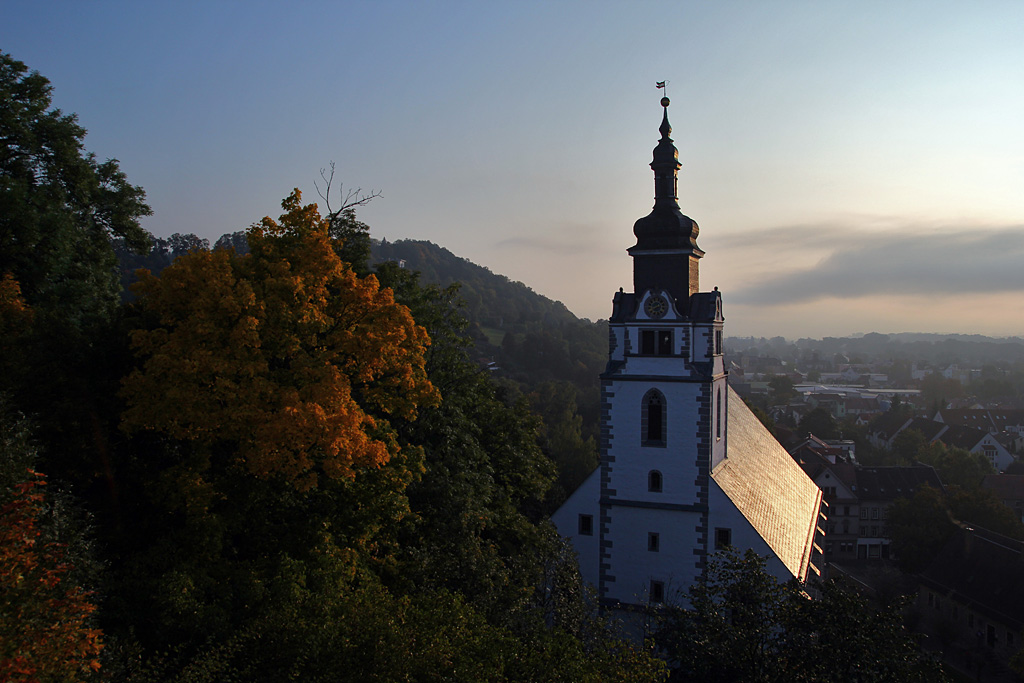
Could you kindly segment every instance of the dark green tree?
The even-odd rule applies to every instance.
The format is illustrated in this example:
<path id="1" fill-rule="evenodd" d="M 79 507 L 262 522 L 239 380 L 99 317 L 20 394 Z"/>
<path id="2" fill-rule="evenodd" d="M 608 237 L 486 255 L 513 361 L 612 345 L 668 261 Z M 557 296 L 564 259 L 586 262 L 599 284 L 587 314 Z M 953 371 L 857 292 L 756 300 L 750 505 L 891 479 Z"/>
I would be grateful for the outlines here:
<path id="1" fill-rule="evenodd" d="M 578 403 L 576 387 L 570 382 L 546 382 L 537 387 L 528 396 L 531 407 L 542 419 L 542 448 L 558 467 L 559 502 L 573 492 L 598 465 L 598 456 L 596 443 L 592 437 L 584 438 L 582 433 L 583 421 L 577 410 Z"/>
<path id="2" fill-rule="evenodd" d="M 932 560 L 949 538 L 954 529 L 954 522 L 951 517 L 941 491 L 925 485 L 911 498 L 898 498 L 890 508 L 889 519 L 893 549 L 903 570 L 912 573 L 920 571 Z"/>
<path id="3" fill-rule="evenodd" d="M 11 273 L 19 282 L 27 303 L 43 315 L 52 315 L 75 328 L 108 319 L 118 300 L 119 286 L 110 238 L 121 237 L 135 250 L 148 248 L 148 238 L 138 219 L 151 213 L 142 188 L 130 184 L 114 159 L 100 162 L 83 148 L 86 131 L 77 123 L 76 116 L 51 108 L 52 87 L 48 80 L 5 53 L 0 53 L 0 188 L 0 274 Z"/>
<path id="4" fill-rule="evenodd" d="M 797 395 L 792 379 L 785 375 L 774 375 L 769 380 L 769 385 L 773 394 L 773 402 L 777 404 L 787 403 Z"/>
<path id="5" fill-rule="evenodd" d="M 743 554 L 730 549 L 712 558 L 705 577 L 689 593 L 689 607 L 669 607 L 655 639 L 675 667 L 671 680 L 720 682 L 817 681 L 945 681 L 940 665 L 919 652 L 914 638 L 903 628 L 899 605 L 874 605 L 846 584 L 832 581 L 817 586 L 818 598 L 811 600 L 799 582 L 780 584 L 765 571 L 765 559 L 750 550 Z"/>
<path id="6" fill-rule="evenodd" d="M 901 464 L 909 464 L 913 462 L 917 459 L 919 453 L 929 445 L 924 435 L 921 431 L 914 429 L 903 429 L 893 440 L 893 454 Z"/>
<path id="7" fill-rule="evenodd" d="M 956 487 L 951 487 L 947 494 L 947 501 L 952 515 L 958 520 L 967 524 L 978 526 L 1018 540 L 1024 540 L 1024 526 L 1012 508 L 1004 504 L 992 490 L 978 487 L 971 489 Z"/>
<path id="8" fill-rule="evenodd" d="M 838 424 L 830 412 L 821 406 L 808 412 L 800 421 L 798 430 L 801 436 L 805 437 L 811 434 L 823 439 L 834 439 L 838 438 L 840 433 Z"/>
<path id="9" fill-rule="evenodd" d="M 970 491 L 979 488 L 985 475 L 994 473 L 994 469 L 986 456 L 970 452 L 963 448 L 949 447 L 941 442 L 919 445 L 915 460 L 933 466 L 945 486 L 957 486 Z"/>
<path id="10" fill-rule="evenodd" d="M 8 54 L 0 54 L 0 277 L 19 284 L 21 297 L 33 315 L 30 326 L 18 328 L 16 361 L 7 359 L 0 375 L 0 390 L 8 390 L 18 408 L 36 419 L 41 446 L 41 469 L 56 480 L 73 481 L 84 489 L 109 472 L 110 428 L 114 421 L 119 354 L 124 345 L 114 329 L 120 287 L 112 238 L 120 239 L 131 249 L 144 250 L 150 242 L 138 219 L 151 213 L 141 187 L 130 184 L 114 159 L 101 162 L 83 147 L 85 132 L 74 115 L 52 108 L 52 87 L 48 80 Z"/>

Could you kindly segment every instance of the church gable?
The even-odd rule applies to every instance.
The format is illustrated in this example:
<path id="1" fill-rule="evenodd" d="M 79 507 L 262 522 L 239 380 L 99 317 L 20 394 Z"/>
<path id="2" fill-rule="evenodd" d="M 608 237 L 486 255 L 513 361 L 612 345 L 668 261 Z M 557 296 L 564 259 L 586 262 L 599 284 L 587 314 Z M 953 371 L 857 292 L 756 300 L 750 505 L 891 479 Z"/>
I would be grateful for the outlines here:
<path id="1" fill-rule="evenodd" d="M 666 290 L 652 289 L 644 293 L 635 314 L 635 320 L 640 321 L 651 321 L 666 322 L 679 320 L 683 317 L 679 312 L 672 297 Z"/>

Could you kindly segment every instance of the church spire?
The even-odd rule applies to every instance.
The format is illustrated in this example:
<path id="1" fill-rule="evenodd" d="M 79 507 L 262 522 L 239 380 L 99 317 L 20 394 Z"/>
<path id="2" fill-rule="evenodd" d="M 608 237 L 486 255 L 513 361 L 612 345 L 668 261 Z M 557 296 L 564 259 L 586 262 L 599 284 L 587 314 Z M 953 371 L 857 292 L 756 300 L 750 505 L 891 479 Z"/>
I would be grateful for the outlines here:
<path id="1" fill-rule="evenodd" d="M 667 112 L 670 101 L 668 97 L 663 97 L 661 103 L 664 109 L 663 120 L 659 129 L 662 137 L 654 151 L 651 166 L 655 174 L 655 203 L 670 203 L 678 209 L 677 196 L 677 178 L 678 170 L 681 166 L 678 160 L 678 152 L 670 136 L 672 131 Z"/>
<path id="2" fill-rule="evenodd" d="M 655 176 L 655 203 L 651 213 L 634 224 L 634 232 L 638 243 L 627 250 L 634 259 L 634 290 L 639 296 L 645 290 L 657 287 L 667 289 L 679 302 L 685 302 L 698 288 L 698 259 L 704 255 L 695 242 L 699 231 L 697 223 L 682 213 L 678 204 L 677 189 L 679 163 L 678 152 L 670 136 L 672 131 L 667 112 L 670 101 L 664 96 L 661 101 L 664 111 L 660 128 L 661 138 L 654 150 L 651 166 Z"/>

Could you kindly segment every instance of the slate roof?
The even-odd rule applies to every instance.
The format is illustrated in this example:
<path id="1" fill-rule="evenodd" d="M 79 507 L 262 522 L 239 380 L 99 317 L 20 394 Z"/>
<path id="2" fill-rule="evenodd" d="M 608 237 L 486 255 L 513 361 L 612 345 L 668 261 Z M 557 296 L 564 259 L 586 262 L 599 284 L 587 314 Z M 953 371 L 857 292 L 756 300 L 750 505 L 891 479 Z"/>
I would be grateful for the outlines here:
<path id="1" fill-rule="evenodd" d="M 722 298 L 717 290 L 710 292 L 700 292 L 692 294 L 688 303 L 688 308 L 687 315 L 689 319 L 700 322 L 719 320 L 718 314 L 721 309 L 720 299 Z"/>
<path id="2" fill-rule="evenodd" d="M 812 463 L 829 463 L 842 462 L 848 460 L 848 454 L 846 450 L 840 447 L 829 444 L 813 434 L 809 434 L 807 439 L 796 446 L 788 449 L 792 457 L 802 466 Z"/>
<path id="3" fill-rule="evenodd" d="M 922 417 L 914 417 L 905 428 L 905 430 L 914 430 L 918 431 L 924 435 L 926 441 L 930 442 L 937 438 L 940 433 L 947 427 L 947 425 Z"/>
<path id="4" fill-rule="evenodd" d="M 1008 430 L 1008 428 L 1024 424 L 1024 410 L 1018 409 L 995 408 L 991 409 L 941 409 L 935 417 L 942 422 L 953 425 L 961 425 L 978 428 L 994 433 Z"/>
<path id="5" fill-rule="evenodd" d="M 904 415 L 887 412 L 882 415 L 872 426 L 873 433 L 880 435 L 887 440 L 893 438 L 903 427 L 910 420 Z"/>
<path id="6" fill-rule="evenodd" d="M 713 469 L 712 478 L 794 576 L 805 578 L 811 555 L 821 500 L 821 491 L 747 407 L 739 396 L 730 387 L 727 444 L 727 456 Z"/>
<path id="7" fill-rule="evenodd" d="M 979 429 L 955 424 L 950 425 L 948 429 L 940 435 L 939 440 L 948 446 L 962 448 L 968 450 L 975 448 L 989 433 L 983 429 Z"/>
<path id="8" fill-rule="evenodd" d="M 860 500 L 893 500 L 903 497 L 910 497 L 922 486 L 926 484 L 938 490 L 943 488 L 941 481 L 934 468 L 928 465 L 915 465 L 911 466 L 855 467 L 856 485 L 855 492 Z"/>
<path id="9" fill-rule="evenodd" d="M 981 528 L 961 525 L 921 576 L 922 583 L 930 588 L 943 592 L 951 598 L 990 619 L 1017 631 L 1024 627 L 1024 581 L 1019 580 L 1024 574 L 1024 544 Z"/>
<path id="10" fill-rule="evenodd" d="M 847 413 L 852 413 L 856 411 L 863 412 L 874 412 L 879 410 L 879 404 L 877 398 L 853 397 L 849 397 L 845 399 L 845 405 Z"/>

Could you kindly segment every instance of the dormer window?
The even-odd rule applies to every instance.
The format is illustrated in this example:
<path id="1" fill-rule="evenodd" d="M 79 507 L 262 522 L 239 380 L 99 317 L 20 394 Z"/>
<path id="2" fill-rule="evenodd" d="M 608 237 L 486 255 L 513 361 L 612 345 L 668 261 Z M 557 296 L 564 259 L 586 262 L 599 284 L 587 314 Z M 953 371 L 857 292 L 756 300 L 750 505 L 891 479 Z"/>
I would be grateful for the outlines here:
<path id="1" fill-rule="evenodd" d="M 664 329 L 657 330 L 641 330 L 640 335 L 640 351 L 641 355 L 672 355 L 673 351 L 673 339 L 672 330 Z"/>

